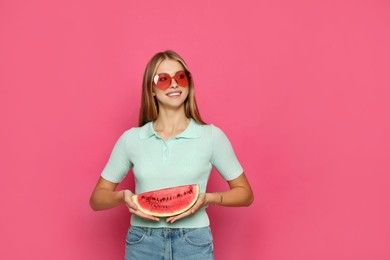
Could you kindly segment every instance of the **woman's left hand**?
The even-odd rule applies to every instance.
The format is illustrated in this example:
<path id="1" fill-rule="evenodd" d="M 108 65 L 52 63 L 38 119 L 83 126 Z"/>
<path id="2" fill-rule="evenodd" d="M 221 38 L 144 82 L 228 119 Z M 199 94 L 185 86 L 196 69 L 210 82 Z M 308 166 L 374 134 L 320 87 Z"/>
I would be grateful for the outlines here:
<path id="1" fill-rule="evenodd" d="M 208 204 L 206 200 L 206 195 L 205 193 L 201 193 L 197 201 L 192 208 L 191 208 L 187 211 L 181 214 L 174 216 L 166 218 L 166 222 L 174 223 L 176 221 L 183 218 L 196 213 L 197 211 Z"/>

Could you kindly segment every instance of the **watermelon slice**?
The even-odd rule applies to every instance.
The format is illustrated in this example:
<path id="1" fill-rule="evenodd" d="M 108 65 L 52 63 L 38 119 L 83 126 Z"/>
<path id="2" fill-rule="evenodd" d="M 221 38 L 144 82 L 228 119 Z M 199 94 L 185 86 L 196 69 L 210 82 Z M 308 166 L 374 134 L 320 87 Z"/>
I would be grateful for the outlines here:
<path id="1" fill-rule="evenodd" d="M 199 184 L 190 184 L 192 185 L 187 185 L 168 188 L 152 191 L 147 192 L 135 195 L 132 196 L 132 201 L 137 205 L 139 210 L 145 214 L 152 215 L 158 217 L 167 217 L 177 215 L 182 213 L 190 209 L 196 202 L 198 198 L 199 194 Z"/>

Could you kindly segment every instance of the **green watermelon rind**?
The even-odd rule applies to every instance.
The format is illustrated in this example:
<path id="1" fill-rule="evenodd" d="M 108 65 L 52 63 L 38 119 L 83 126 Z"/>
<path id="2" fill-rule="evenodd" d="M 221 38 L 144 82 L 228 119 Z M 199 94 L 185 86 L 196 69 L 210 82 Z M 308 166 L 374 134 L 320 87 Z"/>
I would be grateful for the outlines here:
<path id="1" fill-rule="evenodd" d="M 187 211 L 192 208 L 197 201 L 199 197 L 200 192 L 199 185 L 197 184 L 193 184 L 189 185 L 185 185 L 169 188 L 166 189 L 171 189 L 179 188 L 187 186 L 194 186 L 194 190 L 196 195 L 192 201 L 185 207 L 174 212 L 170 213 L 155 212 L 147 210 L 140 205 L 137 199 L 138 195 L 143 195 L 144 193 L 133 195 L 131 199 L 137 206 L 139 211 L 140 211 L 145 214 L 150 215 L 157 217 L 169 217 L 178 215 L 183 213 Z M 157 192 L 160 190 L 157 190 L 153 192 Z M 166 190 L 165 189 L 161 189 L 164 190 Z"/>

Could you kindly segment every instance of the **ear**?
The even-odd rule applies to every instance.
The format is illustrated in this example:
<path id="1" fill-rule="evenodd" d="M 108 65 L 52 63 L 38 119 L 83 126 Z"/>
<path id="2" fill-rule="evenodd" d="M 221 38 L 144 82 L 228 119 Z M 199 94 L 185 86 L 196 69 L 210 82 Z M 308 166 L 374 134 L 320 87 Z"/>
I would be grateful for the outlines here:
<path id="1" fill-rule="evenodd" d="M 152 91 L 152 95 L 155 96 L 156 95 L 154 91 Z"/>

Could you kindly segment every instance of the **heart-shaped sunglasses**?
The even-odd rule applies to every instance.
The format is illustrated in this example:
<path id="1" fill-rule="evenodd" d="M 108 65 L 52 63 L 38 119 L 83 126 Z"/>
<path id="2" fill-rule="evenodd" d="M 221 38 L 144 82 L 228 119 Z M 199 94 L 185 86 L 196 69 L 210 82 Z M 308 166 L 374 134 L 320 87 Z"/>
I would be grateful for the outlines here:
<path id="1" fill-rule="evenodd" d="M 189 84 L 189 80 L 190 74 L 188 71 L 180 70 L 182 71 L 177 71 L 174 76 L 170 76 L 168 73 L 162 73 L 154 76 L 153 80 L 156 86 L 160 89 L 164 90 L 168 89 L 171 85 L 172 81 L 173 78 L 180 87 L 187 87 Z"/>

